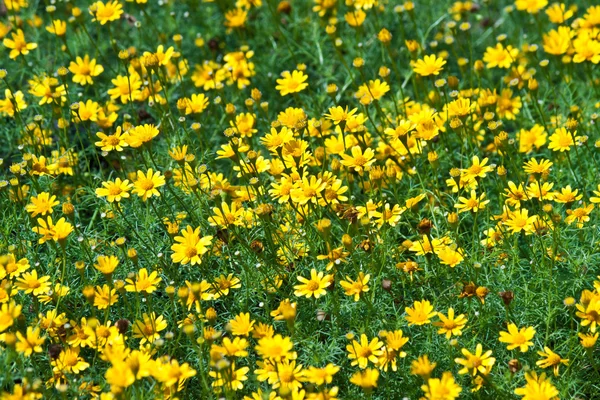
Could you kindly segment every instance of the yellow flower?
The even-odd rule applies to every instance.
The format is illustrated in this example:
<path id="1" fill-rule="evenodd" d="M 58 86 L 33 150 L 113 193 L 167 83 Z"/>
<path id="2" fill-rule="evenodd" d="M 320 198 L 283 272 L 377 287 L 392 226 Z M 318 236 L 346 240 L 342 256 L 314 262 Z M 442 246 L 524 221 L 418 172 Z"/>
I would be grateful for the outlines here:
<path id="1" fill-rule="evenodd" d="M 516 0 L 515 3 L 517 10 L 525 11 L 531 14 L 536 14 L 542 9 L 547 6 L 548 2 L 547 0 Z"/>
<path id="2" fill-rule="evenodd" d="M 34 352 L 37 353 L 41 353 L 43 350 L 41 346 L 44 343 L 45 339 L 44 337 L 40 337 L 40 329 L 29 326 L 28 325 L 25 336 L 20 332 L 16 332 L 17 341 L 16 345 L 16 349 L 18 352 L 23 354 L 27 357 L 31 356 Z"/>
<path id="3" fill-rule="evenodd" d="M 53 372 L 58 373 L 72 373 L 77 374 L 85 369 L 89 368 L 90 364 L 86 362 L 82 357 L 79 357 L 80 347 L 75 347 L 73 348 L 67 348 L 62 350 L 59 355 L 56 359 L 51 361 L 51 363 L 53 366 Z"/>
<path id="4" fill-rule="evenodd" d="M 67 26 L 65 21 L 59 20 L 53 20 L 50 25 L 46 27 L 46 30 L 51 33 L 56 35 L 57 36 L 64 36 L 66 32 Z"/>
<path id="5" fill-rule="evenodd" d="M 441 379 L 435 378 L 429 378 L 426 383 L 420 387 L 424 391 L 425 395 L 424 399 L 437 400 L 453 400 L 459 397 L 462 389 L 455 381 L 451 372 L 444 372 Z"/>
<path id="6" fill-rule="evenodd" d="M 123 148 L 128 146 L 128 142 L 129 133 L 122 133 L 122 129 L 119 125 L 113 135 L 107 135 L 101 132 L 97 132 L 96 135 L 101 141 L 95 142 L 96 146 L 100 147 L 102 151 L 123 151 Z"/>
<path id="7" fill-rule="evenodd" d="M 533 327 L 529 327 L 518 329 L 514 323 L 510 323 L 508 326 L 508 332 L 504 331 L 501 331 L 499 341 L 508 344 L 507 349 L 509 350 L 513 350 L 517 348 L 522 352 L 528 352 L 529 347 L 533 346 L 533 342 L 531 342 L 534 336 L 536 331 Z"/>
<path id="8" fill-rule="evenodd" d="M 576 132 L 571 133 L 564 128 L 558 128 L 549 138 L 550 142 L 548 147 L 550 150 L 563 152 L 568 151 L 575 145 L 574 139 Z"/>
<path id="9" fill-rule="evenodd" d="M 158 129 L 155 125 L 149 124 L 143 124 L 130 129 L 127 132 L 128 136 L 125 139 L 129 145 L 134 148 L 138 148 L 144 144 L 149 142 L 154 138 L 160 133 Z"/>
<path id="10" fill-rule="evenodd" d="M 440 322 L 434 322 L 433 325 L 439 327 L 438 334 L 445 334 L 447 339 L 450 339 L 452 335 L 458 336 L 462 335 L 462 330 L 466 326 L 467 319 L 463 313 L 455 317 L 455 313 L 453 308 L 449 308 L 447 316 L 440 312 L 436 313 L 440 319 Z"/>
<path id="11" fill-rule="evenodd" d="M 86 84 L 93 85 L 93 77 L 99 76 L 104 70 L 102 65 L 97 64 L 96 59 L 92 59 L 86 54 L 83 59 L 78 56 L 75 61 L 76 62 L 70 61 L 69 71 L 73 74 L 72 81 L 85 87 Z"/>
<path id="12" fill-rule="evenodd" d="M 311 366 L 305 372 L 305 380 L 317 386 L 328 384 L 332 383 L 333 377 L 340 369 L 340 367 L 330 363 L 325 366 L 326 367 L 319 368 Z"/>
<path id="13" fill-rule="evenodd" d="M 559 355 L 555 353 L 549 348 L 545 346 L 543 351 L 539 351 L 537 352 L 543 359 L 536 362 L 536 366 L 537 365 L 543 368 L 553 367 L 554 376 L 558 376 L 559 372 L 559 368 L 561 364 L 568 365 L 569 361 L 568 359 L 564 359 Z"/>
<path id="14" fill-rule="evenodd" d="M 112 255 L 106 256 L 102 255 L 97 257 L 97 264 L 94 264 L 94 267 L 104 275 L 109 275 L 113 273 L 116 268 L 119 264 L 119 260 L 116 256 Z"/>
<path id="15" fill-rule="evenodd" d="M 277 80 L 276 90 L 280 91 L 281 96 L 285 96 L 292 93 L 296 93 L 300 92 L 308 87 L 308 83 L 306 83 L 308 76 L 302 71 L 295 70 L 290 73 L 289 71 L 285 71 L 281 74 L 282 78 Z"/>
<path id="16" fill-rule="evenodd" d="M 355 97 L 358 98 L 361 103 L 365 105 L 371 104 L 373 100 L 379 100 L 391 89 L 387 82 L 378 79 L 376 80 L 371 80 L 366 84 L 361 85 L 358 90 L 355 94 Z"/>
<path id="17" fill-rule="evenodd" d="M 358 301 L 360 299 L 360 295 L 369 291 L 368 283 L 370 278 L 370 274 L 365 274 L 361 270 L 356 281 L 352 280 L 350 277 L 346 276 L 346 280 L 341 280 L 340 284 L 345 291 L 345 295 L 354 297 L 354 301 Z"/>
<path id="18" fill-rule="evenodd" d="M 21 315 L 22 305 L 18 304 L 11 300 L 10 303 L 5 303 L 1 305 L 0 310 L 0 333 L 4 331 L 14 324 L 14 320 Z"/>
<path id="19" fill-rule="evenodd" d="M 432 75 L 437 76 L 442 71 L 443 67 L 446 63 L 444 59 L 435 55 L 426 55 L 423 59 L 419 59 L 411 64 L 414 72 L 422 76 L 428 76 Z"/>
<path id="20" fill-rule="evenodd" d="M 258 355 L 264 359 L 268 359 L 276 362 L 293 356 L 292 348 L 293 350 L 293 343 L 289 337 L 283 337 L 279 334 L 272 337 L 267 337 L 261 338 L 255 348 Z"/>
<path id="21" fill-rule="evenodd" d="M 521 208 L 521 209 L 509 213 L 507 220 L 503 222 L 503 225 L 507 226 L 512 233 L 518 233 L 524 231 L 527 235 L 533 231 L 533 225 L 537 219 L 536 215 L 529 217 L 529 210 Z"/>
<path id="22" fill-rule="evenodd" d="M 322 272 L 317 273 L 316 269 L 312 269 L 310 279 L 299 276 L 296 278 L 302 283 L 294 286 L 295 292 L 293 293 L 297 296 L 305 296 L 309 299 L 312 295 L 313 297 L 318 298 L 326 294 L 326 288 L 330 286 L 332 282 L 332 275 L 326 275 Z"/>
<path id="23" fill-rule="evenodd" d="M 589 349 L 593 348 L 595 345 L 599 336 L 599 333 L 591 334 L 578 333 L 578 335 L 580 339 L 580 343 L 584 348 Z M 0 330 L 1 332 L 1 327 Z"/>
<path id="24" fill-rule="evenodd" d="M 106 4 L 101 1 L 97 1 L 90 6 L 90 14 L 93 15 L 96 21 L 100 22 L 101 25 L 104 25 L 108 22 L 114 21 L 119 19 L 123 13 L 122 6 L 118 0 L 114 0 L 112 1 L 108 1 Z"/>
<path id="25" fill-rule="evenodd" d="M 352 27 L 357 27 L 361 26 L 364 22 L 366 18 L 366 13 L 362 10 L 360 9 L 356 10 L 357 9 L 350 11 L 345 14 L 344 17 L 347 23 Z"/>
<path id="26" fill-rule="evenodd" d="M 481 344 L 477 344 L 475 353 L 474 354 L 464 348 L 461 351 L 466 358 L 455 358 L 455 362 L 464 367 L 459 372 L 459 374 L 471 373 L 474 377 L 478 372 L 484 375 L 487 375 L 497 359 L 491 357 L 493 351 L 489 350 L 483 353 L 483 349 Z"/>
<path id="27" fill-rule="evenodd" d="M 176 243 L 171 246 L 171 250 L 174 252 L 171 256 L 173 262 L 180 263 L 184 265 L 189 263 L 192 265 L 200 264 L 201 262 L 202 255 L 207 253 L 214 237 L 210 236 L 200 237 L 200 228 L 193 229 L 191 226 L 187 226 L 186 229 L 181 231 L 181 235 L 174 238 Z"/>
<path id="28" fill-rule="evenodd" d="M 555 3 L 551 5 L 551 6 L 547 8 L 545 12 L 548 16 L 549 20 L 553 23 L 557 24 L 561 24 L 570 19 L 574 15 L 574 11 L 572 8 L 566 9 L 566 5 L 563 3 Z"/>
<path id="29" fill-rule="evenodd" d="M 108 285 L 104 284 L 103 286 L 96 286 L 94 296 L 94 306 L 98 308 L 99 310 L 106 309 L 114 304 L 118 301 L 119 296 L 114 288 L 111 289 Z"/>
<path id="30" fill-rule="evenodd" d="M 409 325 L 420 325 L 429 324 L 431 318 L 437 315 L 437 312 L 435 312 L 433 307 L 428 300 L 423 300 L 421 301 L 415 301 L 412 307 L 406 307 L 404 311 L 408 314 L 405 318 L 409 323 Z"/>
<path id="31" fill-rule="evenodd" d="M 160 193 L 157 188 L 165 185 L 165 177 L 161 175 L 158 171 L 154 172 L 153 169 L 149 169 L 145 174 L 141 171 L 137 171 L 137 179 L 134 183 L 133 193 L 137 194 L 144 201 L 153 196 L 159 197 Z"/>
<path id="32" fill-rule="evenodd" d="M 238 336 L 243 336 L 248 337 L 253 328 L 255 321 L 250 319 L 250 313 L 240 313 L 233 319 L 229 321 L 231 328 L 231 334 Z"/>
<path id="33" fill-rule="evenodd" d="M 30 213 L 33 218 L 39 215 L 45 216 L 47 214 L 52 214 L 54 205 L 55 206 L 59 204 L 54 195 L 50 196 L 50 194 L 46 192 L 40 192 L 37 197 L 33 197 L 30 199 L 31 203 L 26 206 L 26 210 Z"/>
<path id="34" fill-rule="evenodd" d="M 103 188 L 98 188 L 94 191 L 98 197 L 106 197 L 107 201 L 111 203 L 115 202 L 120 202 L 124 198 L 130 198 L 130 193 L 128 192 L 132 189 L 132 185 L 129 182 L 129 180 L 122 181 L 120 178 L 116 178 L 115 181 L 107 181 L 102 183 Z"/>
<path id="35" fill-rule="evenodd" d="M 376 161 L 374 157 L 374 151 L 370 148 L 366 148 L 364 152 L 362 150 L 360 146 L 356 145 L 351 148 L 351 156 L 346 154 L 342 154 L 342 159 L 341 164 L 357 172 L 361 173 L 366 170 Z"/>
<path id="36" fill-rule="evenodd" d="M 128 292 L 137 292 L 139 293 L 144 292 L 149 294 L 155 291 L 162 280 L 158 275 L 158 271 L 154 271 L 149 275 L 146 268 L 141 268 L 135 276 L 135 280 L 130 278 L 126 279 L 126 283 L 125 288 Z"/>
<path id="37" fill-rule="evenodd" d="M 525 387 L 515 389 L 515 394 L 523 397 L 523 400 L 549 400 L 558 399 L 559 392 L 543 372 L 539 377 L 536 372 L 529 372 L 525 374 L 526 383 Z"/>
<path id="38" fill-rule="evenodd" d="M 20 55 L 28 55 L 30 51 L 35 49 L 39 46 L 35 43 L 27 43 L 24 36 L 24 32 L 19 28 L 16 33 L 11 33 L 12 39 L 4 38 L 3 43 L 5 47 L 11 49 L 9 56 L 12 59 L 16 59 Z"/>
<path id="39" fill-rule="evenodd" d="M 459 213 L 470 211 L 476 214 L 480 210 L 484 209 L 486 205 L 491 201 L 489 200 L 484 200 L 485 196 L 485 193 L 483 193 L 478 197 L 475 190 L 471 190 L 470 197 L 466 198 L 461 196 L 459 198 L 459 203 L 455 204 L 454 208 L 457 208 Z"/>
<path id="40" fill-rule="evenodd" d="M 245 213 L 245 209 L 240 207 L 237 202 L 232 202 L 230 207 L 226 202 L 222 202 L 220 207 L 214 207 L 213 210 L 214 215 L 209 218 L 209 224 L 212 226 L 217 226 L 223 228 L 227 228 L 228 226 L 235 225 L 240 226 L 244 223 L 242 219 Z"/>
<path id="41" fill-rule="evenodd" d="M 248 11 L 244 9 L 240 8 L 235 8 L 237 9 L 230 10 L 225 13 L 225 25 L 229 31 L 236 28 L 244 28 L 246 20 L 248 15 Z"/>
<path id="42" fill-rule="evenodd" d="M 509 68 L 516 59 L 518 54 L 518 50 L 509 45 L 505 48 L 501 43 L 497 43 L 495 47 L 488 47 L 484 54 L 483 61 L 486 62 L 486 67 L 489 69 L 496 67 L 505 69 Z"/>
<path id="43" fill-rule="evenodd" d="M 119 75 L 111 81 L 115 87 L 108 90 L 108 93 L 113 100 L 120 99 L 121 103 L 125 104 L 129 102 L 138 100 L 142 97 L 142 93 L 140 89 L 142 85 L 142 82 L 137 72 L 126 76 Z"/>
<path id="44" fill-rule="evenodd" d="M 134 338 L 140 338 L 141 340 L 140 344 L 143 344 L 147 342 L 151 343 L 160 338 L 159 332 L 167 328 L 168 324 L 167 323 L 162 315 L 157 316 L 153 311 L 151 314 L 144 313 L 141 320 L 137 320 L 133 323 L 132 330 Z"/>
<path id="45" fill-rule="evenodd" d="M 373 389 L 377 387 L 377 383 L 379 376 L 379 371 L 376 369 L 372 369 L 370 368 L 365 370 L 354 373 L 350 379 L 350 382 L 368 391 Z"/>
<path id="46" fill-rule="evenodd" d="M 427 380 L 435 368 L 437 363 L 430 361 L 428 355 L 419 356 L 419 357 L 411 362 L 411 374 L 420 376 L 424 379 Z"/>

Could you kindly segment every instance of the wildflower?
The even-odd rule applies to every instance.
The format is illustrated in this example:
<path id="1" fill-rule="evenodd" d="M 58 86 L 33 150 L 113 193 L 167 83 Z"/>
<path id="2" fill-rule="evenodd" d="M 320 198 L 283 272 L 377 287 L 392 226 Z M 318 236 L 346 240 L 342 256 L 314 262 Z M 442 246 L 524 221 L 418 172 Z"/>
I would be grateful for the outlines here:
<path id="1" fill-rule="evenodd" d="M 361 103 L 365 105 L 371 104 L 373 100 L 378 100 L 382 98 L 390 89 L 390 88 L 387 82 L 378 79 L 376 80 L 372 80 L 368 82 L 368 85 L 366 84 L 361 85 L 358 90 L 355 94 L 355 97 L 358 98 Z"/>
<path id="2" fill-rule="evenodd" d="M 565 218 L 565 222 L 570 225 L 575 222 L 577 223 L 577 227 L 579 228 L 583 227 L 584 223 L 589 222 L 590 220 L 590 214 L 594 208 L 594 204 L 586 205 L 584 203 L 584 206 L 571 210 L 566 211 L 569 215 Z"/>
<path id="3" fill-rule="evenodd" d="M 325 288 L 331 285 L 332 279 L 332 275 L 326 275 L 322 272 L 318 272 L 314 269 L 312 269 L 310 279 L 299 276 L 296 278 L 302 283 L 294 286 L 295 292 L 293 293 L 297 296 L 305 296 L 309 299 L 312 295 L 313 297 L 318 298 L 326 294 Z"/>
<path id="4" fill-rule="evenodd" d="M 411 374 L 421 376 L 424 380 L 428 380 L 430 375 L 436 367 L 437 363 L 430 361 L 428 355 L 419 356 L 419 357 L 411 362 Z"/>
<path id="5" fill-rule="evenodd" d="M 122 5 L 116 0 L 108 1 L 105 5 L 105 3 L 101 1 L 94 2 L 90 7 L 90 14 L 94 16 L 95 20 L 99 22 L 101 25 L 105 25 L 108 22 L 115 21 L 121 18 L 122 13 L 123 15 Z"/>
<path id="6" fill-rule="evenodd" d="M 240 390 L 244 388 L 243 382 L 247 380 L 247 374 L 250 370 L 249 367 L 244 367 L 237 369 L 235 363 L 231 363 L 224 371 L 209 371 L 209 376 L 215 379 L 212 385 L 214 388 L 218 388 L 214 391 L 218 392 L 220 387 L 225 386 L 229 389 L 236 391 Z"/>
<path id="7" fill-rule="evenodd" d="M 490 69 L 495 67 L 508 69 L 516 59 L 518 53 L 518 49 L 515 49 L 510 45 L 505 48 L 501 43 L 497 43 L 495 47 L 488 47 L 484 55 L 483 60 L 486 64 L 486 68 Z"/>
<path id="8" fill-rule="evenodd" d="M 471 373 L 474 377 L 478 372 L 485 375 L 486 375 L 495 363 L 496 359 L 491 356 L 493 351 L 489 350 L 483 353 L 483 348 L 481 344 L 477 344 L 475 353 L 474 354 L 464 348 L 461 351 L 466 358 L 455 358 L 455 362 L 464 367 L 459 372 L 459 374 Z"/>
<path id="9" fill-rule="evenodd" d="M 507 349 L 512 350 L 518 348 L 522 352 L 527 352 L 529 348 L 534 345 L 531 341 L 535 334 L 535 330 L 533 327 L 529 327 L 518 329 L 514 323 L 510 323 L 508 326 L 508 332 L 505 331 L 501 331 L 499 341 L 508 344 Z"/>
<path id="10" fill-rule="evenodd" d="M 238 336 L 243 336 L 248 337 L 251 332 L 252 332 L 255 321 L 250 319 L 250 313 L 240 313 L 233 319 L 229 321 L 231 328 L 231 334 Z"/>
<path id="11" fill-rule="evenodd" d="M 522 396 L 523 400 L 550 400 L 558 398 L 559 392 L 551 382 L 549 378 L 546 378 L 546 374 L 537 375 L 536 372 L 529 372 L 525 374 L 526 384 L 524 387 L 515 389 L 515 394 Z"/>
<path id="12" fill-rule="evenodd" d="M 449 246 L 446 246 L 436 249 L 436 255 L 439 257 L 441 264 L 447 265 L 453 268 L 464 260 L 464 258 L 460 251 L 456 250 Z"/>
<path id="13" fill-rule="evenodd" d="M 559 370 L 561 364 L 568 365 L 569 361 L 568 359 L 563 359 L 559 355 L 555 353 L 549 348 L 545 345 L 544 351 L 540 351 L 536 352 L 543 358 L 535 363 L 542 368 L 553 367 L 554 376 L 558 376 Z"/>
<path id="14" fill-rule="evenodd" d="M 209 101 L 208 97 L 203 94 L 192 94 L 191 98 L 185 100 L 185 115 L 201 113 L 208 107 Z"/>
<path id="15" fill-rule="evenodd" d="M 56 359 L 51 361 L 54 368 L 53 369 L 54 372 L 68 373 L 72 373 L 77 374 L 86 369 L 89 368 L 90 364 L 86 362 L 83 358 L 79 356 L 80 348 L 78 347 L 74 347 L 72 348 L 67 348 L 62 350 Z"/>
<path id="16" fill-rule="evenodd" d="M 368 283 L 370 278 L 370 274 L 364 274 L 361 270 L 356 281 L 352 280 L 350 277 L 346 276 L 346 280 L 341 281 L 340 284 L 344 289 L 347 296 L 353 296 L 355 301 L 359 300 L 361 294 L 369 291 Z"/>
<path id="17" fill-rule="evenodd" d="M 590 349 L 595 346 L 596 343 L 599 336 L 599 333 L 591 334 L 578 333 L 578 335 L 580 339 L 580 344 L 586 349 Z M 1 327 L 0 330 L 1 332 Z"/>
<path id="18" fill-rule="evenodd" d="M 503 222 L 503 225 L 507 226 L 509 230 L 513 233 L 518 233 L 523 231 L 527 234 L 533 232 L 533 225 L 537 219 L 536 214 L 530 217 L 527 209 L 522 208 L 520 209 L 509 213 L 507 220 Z"/>
<path id="19" fill-rule="evenodd" d="M 255 348 L 258 355 L 265 359 L 277 362 L 287 358 L 292 354 L 293 344 L 289 337 L 283 337 L 279 334 L 272 337 L 265 337 L 260 339 L 257 346 Z"/>
<path id="20" fill-rule="evenodd" d="M 377 387 L 377 383 L 379 376 L 379 372 L 377 369 L 373 369 L 369 368 L 362 371 L 358 371 L 350 377 L 350 382 L 362 388 L 367 391 Z"/>
<path id="21" fill-rule="evenodd" d="M 94 264 L 94 267 L 104 275 L 110 276 L 119 264 L 119 260 L 116 256 L 112 255 L 106 256 L 102 255 L 97 257 L 97 264 Z"/>
<path id="22" fill-rule="evenodd" d="M 277 321 L 281 320 L 292 321 L 296 318 L 296 311 L 297 303 L 293 303 L 288 299 L 283 299 L 280 303 L 277 309 L 271 312 L 271 316 Z"/>
<path id="23" fill-rule="evenodd" d="M 319 386 L 332 383 L 333 377 L 340 369 L 340 367 L 330 363 L 325 366 L 321 368 L 314 367 L 312 366 L 305 370 L 304 375 L 305 380 L 317 386 Z"/>
<path id="24" fill-rule="evenodd" d="M 123 151 L 123 148 L 128 146 L 128 142 L 127 142 L 129 134 L 122 132 L 122 127 L 118 126 L 114 134 L 110 135 L 107 135 L 101 132 L 96 133 L 96 136 L 101 140 L 95 143 L 96 146 L 100 147 L 102 151 Z"/>
<path id="25" fill-rule="evenodd" d="M 39 215 L 45 216 L 47 214 L 52 214 L 54 207 L 60 203 L 56 200 L 56 196 L 50 194 L 46 192 L 40 192 L 37 196 L 30 199 L 31 203 L 26 206 L 26 210 L 30 213 L 33 218 Z"/>
<path id="26" fill-rule="evenodd" d="M 105 284 L 102 286 L 96 286 L 94 296 L 94 306 L 100 310 L 105 309 L 113 305 L 117 302 L 119 297 L 117 293 L 116 289 L 112 288 Z"/>
<path id="27" fill-rule="evenodd" d="M 66 32 L 67 26 L 66 22 L 61 20 L 56 19 L 58 20 L 53 20 L 50 25 L 46 27 L 46 30 L 51 33 L 57 36 L 64 36 Z"/>
<path id="28" fill-rule="evenodd" d="M 11 33 L 12 39 L 4 38 L 3 43 L 5 47 L 11 49 L 9 55 L 10 59 L 16 59 L 20 55 L 26 56 L 25 55 L 29 54 L 30 50 L 34 50 L 38 47 L 37 43 L 27 43 L 24 36 L 24 32 L 20 29 L 17 29 L 16 33 Z"/>
<path id="29" fill-rule="evenodd" d="M 137 179 L 134 183 L 133 193 L 137 194 L 145 202 L 149 197 L 154 196 L 160 197 L 160 193 L 157 188 L 165 185 L 165 178 L 157 171 L 155 172 L 150 168 L 145 174 L 141 171 L 137 171 Z"/>
<path id="30" fill-rule="evenodd" d="M 569 151 L 571 147 L 575 144 L 573 138 L 576 132 L 572 134 L 564 128 L 558 128 L 549 138 L 550 142 L 548 147 L 550 150 L 563 152 L 565 151 Z"/>
<path id="31" fill-rule="evenodd" d="M 151 124 L 145 124 L 134 127 L 127 131 L 128 135 L 126 139 L 128 144 L 133 148 L 137 148 L 149 142 L 159 134 L 159 131 L 157 127 Z"/>
<path id="32" fill-rule="evenodd" d="M 427 300 L 423 300 L 421 301 L 415 301 L 412 307 L 406 307 L 404 311 L 408 314 L 405 318 L 409 323 L 409 325 L 420 325 L 429 324 L 431 318 L 437 315 L 431 303 Z"/>
<path id="33" fill-rule="evenodd" d="M 539 11 L 547 6 L 548 2 L 547 0 L 516 0 L 515 5 L 518 10 L 525 11 L 531 14 L 537 14 Z"/>
<path id="34" fill-rule="evenodd" d="M 13 301 L 8 302 L 10 303 L 5 303 L 0 306 L 0 333 L 5 331 L 14 324 L 15 319 L 21 315 L 22 305 L 17 304 Z"/>
<path id="35" fill-rule="evenodd" d="M 16 332 L 17 341 L 16 345 L 16 349 L 18 352 L 23 354 L 27 357 L 31 356 L 34 352 L 36 353 L 40 353 L 43 351 L 41 346 L 45 341 L 45 337 L 40 337 L 40 329 L 29 326 L 28 325 L 25 336 L 20 332 Z"/>
<path id="36" fill-rule="evenodd" d="M 360 343 L 354 339 L 352 343 L 347 345 L 346 348 L 348 352 L 348 357 L 351 361 L 352 359 L 351 366 L 358 365 L 360 369 L 365 369 L 370 361 L 376 365 L 378 361 L 378 357 L 384 352 L 380 349 L 384 346 L 384 343 L 380 341 L 375 337 L 370 342 L 365 334 L 362 334 L 360 338 Z"/>
<path id="37" fill-rule="evenodd" d="M 462 335 L 462 330 L 466 326 L 467 319 L 463 313 L 455 317 L 454 309 L 449 307 L 447 316 L 440 312 L 436 314 L 440 318 L 440 322 L 434 322 L 433 325 L 439 327 L 438 334 L 445 334 L 447 339 L 450 339 L 452 335 L 458 336 Z"/>
<path id="38" fill-rule="evenodd" d="M 106 197 L 107 201 L 111 203 L 116 202 L 120 202 L 124 198 L 129 198 L 130 196 L 129 190 L 130 191 L 134 185 L 131 185 L 127 179 L 123 181 L 119 178 L 116 178 L 115 181 L 106 181 L 102 183 L 103 188 L 98 188 L 95 190 L 97 197 Z"/>
<path id="39" fill-rule="evenodd" d="M 93 78 L 99 76 L 104 70 L 103 65 L 97 64 L 96 59 L 90 59 L 89 55 L 85 54 L 84 58 L 76 57 L 75 61 L 71 61 L 69 67 L 69 71 L 73 74 L 72 81 L 83 86 L 88 85 L 93 85 L 94 83 Z"/>
<path id="40" fill-rule="evenodd" d="M 139 293 L 144 292 L 149 294 L 157 290 L 158 284 L 163 280 L 158 275 L 157 271 L 153 271 L 153 272 L 149 274 L 146 268 L 141 268 L 135 276 L 135 280 L 130 278 L 126 279 L 126 283 L 125 288 L 128 292 L 137 292 Z"/>
<path id="41" fill-rule="evenodd" d="M 542 126 L 537 124 L 529 130 L 525 129 L 521 129 L 518 135 L 519 143 L 519 152 L 523 153 L 527 153 L 532 152 L 533 148 L 538 149 L 545 145 L 547 141 L 547 134 Z"/>
<path id="42" fill-rule="evenodd" d="M 349 26 L 353 27 L 357 27 L 361 26 L 364 22 L 366 18 L 366 13 L 361 9 L 357 9 L 359 10 L 353 10 L 349 12 L 347 12 L 344 16 L 345 21 L 347 22 Z"/>
<path id="43" fill-rule="evenodd" d="M 589 326 L 592 333 L 595 333 L 598 325 L 600 325 L 600 296 L 594 296 L 584 302 L 583 293 L 582 298 L 581 304 L 576 305 L 577 310 L 576 315 L 582 319 L 581 324 L 583 326 Z"/>
<path id="44" fill-rule="evenodd" d="M 211 236 L 200 236 L 200 228 L 193 229 L 191 226 L 187 226 L 186 229 L 181 231 L 181 236 L 176 236 L 174 239 L 176 243 L 171 246 L 171 250 L 174 252 L 171 256 L 173 262 L 180 263 L 184 265 L 189 263 L 192 265 L 200 264 L 202 256 L 209 250 L 213 237 Z"/>
<path id="45" fill-rule="evenodd" d="M 553 164 L 551 161 L 543 159 L 539 162 L 534 158 L 524 163 L 524 171 L 529 174 L 536 175 L 544 175 L 549 173 L 550 169 Z"/>
<path id="46" fill-rule="evenodd" d="M 308 83 L 305 81 L 309 78 L 301 71 L 296 70 L 291 72 L 285 71 L 281 74 L 282 78 L 277 80 L 277 84 L 276 89 L 280 92 L 281 96 L 285 96 L 294 93 L 298 93 L 302 91 L 308 87 Z"/>
<path id="47" fill-rule="evenodd" d="M 301 205 L 303 205 L 309 202 L 317 203 L 317 199 L 319 194 L 325 190 L 327 183 L 322 181 L 322 179 L 314 176 L 308 177 L 303 177 L 290 192 L 291 200 Z"/>
<path id="48" fill-rule="evenodd" d="M 429 76 L 431 75 L 438 76 L 446 62 L 444 59 L 435 55 L 426 55 L 423 59 L 419 59 L 412 64 L 413 71 L 421 76 Z"/>
<path id="49" fill-rule="evenodd" d="M 351 156 L 342 153 L 342 159 L 341 164 L 351 169 L 352 169 L 360 174 L 364 171 L 368 169 L 376 160 L 374 158 L 374 152 L 372 149 L 368 148 L 363 151 L 360 146 L 353 146 L 351 149 Z"/>
<path id="50" fill-rule="evenodd" d="M 456 209 L 457 207 L 459 213 L 470 211 L 476 214 L 480 210 L 485 208 L 486 204 L 490 203 L 490 200 L 484 200 L 485 196 L 485 193 L 483 193 L 478 197 L 475 190 L 471 190 L 470 197 L 471 198 L 459 197 L 459 203 L 454 205 Z"/>
<path id="51" fill-rule="evenodd" d="M 119 99 L 123 105 L 131 101 L 139 100 L 141 98 L 142 94 L 141 90 L 142 82 L 138 74 L 136 73 L 126 76 L 119 75 L 110 81 L 115 86 L 107 91 L 112 100 Z"/>
<path id="52" fill-rule="evenodd" d="M 422 385 L 421 388 L 425 394 L 425 399 L 438 400 L 436 399 L 453 400 L 459 397 L 462 389 L 455 381 L 454 378 L 450 372 L 444 372 L 441 379 L 435 378 L 429 378 L 426 384 Z"/>

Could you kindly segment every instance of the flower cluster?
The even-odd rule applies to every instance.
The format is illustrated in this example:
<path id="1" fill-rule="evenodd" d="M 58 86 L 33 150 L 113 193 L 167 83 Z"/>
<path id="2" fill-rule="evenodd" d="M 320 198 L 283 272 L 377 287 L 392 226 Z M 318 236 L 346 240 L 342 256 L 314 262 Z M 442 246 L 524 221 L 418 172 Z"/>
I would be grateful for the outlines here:
<path id="1" fill-rule="evenodd" d="M 1 4 L 0 38 L 5 49 L 0 77 L 0 114 L 4 120 L 0 150 L 0 193 L 3 222 L 0 246 L 0 399 L 77 398 L 102 399 L 154 398 L 167 399 L 329 400 L 348 398 L 451 400 L 459 398 L 521 398 L 526 399 L 595 398 L 600 371 L 596 341 L 600 333 L 600 272 L 598 262 L 600 110 L 600 6 L 534 0 L 407 2 L 399 4 L 382 0 L 238 0 L 234 1 L 110 0 L 37 3 L 25 0 L 7 0 Z"/>

